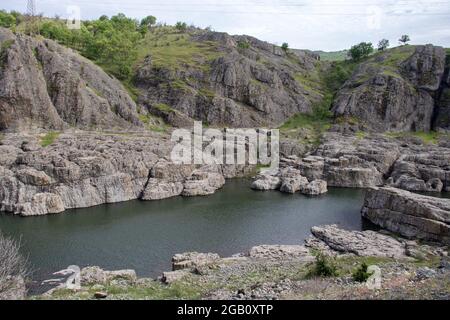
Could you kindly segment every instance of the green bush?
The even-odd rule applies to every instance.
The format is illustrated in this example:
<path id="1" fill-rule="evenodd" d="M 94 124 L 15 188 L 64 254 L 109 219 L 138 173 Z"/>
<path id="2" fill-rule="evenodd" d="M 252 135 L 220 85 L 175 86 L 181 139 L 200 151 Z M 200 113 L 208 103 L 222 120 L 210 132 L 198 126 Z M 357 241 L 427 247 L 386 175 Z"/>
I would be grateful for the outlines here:
<path id="1" fill-rule="evenodd" d="M 55 140 L 59 137 L 60 133 L 56 132 L 48 132 L 46 135 L 41 138 L 41 145 L 42 147 L 46 147 L 54 143 Z"/>
<path id="2" fill-rule="evenodd" d="M 250 45 L 247 41 L 243 40 L 239 40 L 241 41 L 238 41 L 238 48 L 243 49 L 247 49 L 251 46 Z"/>
<path id="3" fill-rule="evenodd" d="M 321 253 L 320 253 L 316 256 L 316 260 L 312 270 L 310 271 L 309 276 L 324 277 L 334 277 L 338 276 L 338 273 L 336 265 L 333 258 L 330 257 Z"/>
<path id="4" fill-rule="evenodd" d="M 10 28 L 16 24 L 16 17 L 13 15 L 3 10 L 0 10 L 0 27 Z"/>
<path id="5" fill-rule="evenodd" d="M 373 273 L 368 272 L 368 267 L 366 263 L 362 263 L 358 269 L 356 270 L 355 271 L 352 276 L 354 281 L 362 283 L 368 282 L 367 281 Z"/>
<path id="6" fill-rule="evenodd" d="M 349 55 L 353 60 L 357 61 L 369 56 L 374 50 L 372 43 L 361 42 L 361 43 L 354 46 L 349 50 Z"/>

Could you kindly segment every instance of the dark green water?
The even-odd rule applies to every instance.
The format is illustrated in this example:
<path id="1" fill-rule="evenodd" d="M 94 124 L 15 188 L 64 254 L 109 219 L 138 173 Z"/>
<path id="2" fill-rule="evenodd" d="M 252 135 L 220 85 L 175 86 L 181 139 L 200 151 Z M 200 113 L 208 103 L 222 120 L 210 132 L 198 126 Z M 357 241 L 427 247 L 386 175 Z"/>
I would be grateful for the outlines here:
<path id="1" fill-rule="evenodd" d="M 311 226 L 336 223 L 347 229 L 360 230 L 364 226 L 359 212 L 363 203 L 364 191 L 352 189 L 331 189 L 328 194 L 317 198 L 310 198 L 298 194 L 288 195 L 277 192 L 256 192 L 249 188 L 249 181 L 243 180 L 228 181 L 224 189 L 209 197 L 184 198 L 180 197 L 156 202 L 134 201 L 123 203 L 69 211 L 59 215 L 25 218 L 8 215 L 0 215 L 0 228 L 6 234 L 17 238 L 22 237 L 23 254 L 27 255 L 35 271 L 33 276 L 37 280 L 49 279 L 52 273 L 73 264 L 81 266 L 96 265 L 111 270 L 129 268 L 135 269 L 140 276 L 156 276 L 171 268 L 171 259 L 174 254 L 188 251 L 215 252 L 224 256 L 247 251 L 254 245 L 269 244 L 301 244 L 310 234 Z"/>

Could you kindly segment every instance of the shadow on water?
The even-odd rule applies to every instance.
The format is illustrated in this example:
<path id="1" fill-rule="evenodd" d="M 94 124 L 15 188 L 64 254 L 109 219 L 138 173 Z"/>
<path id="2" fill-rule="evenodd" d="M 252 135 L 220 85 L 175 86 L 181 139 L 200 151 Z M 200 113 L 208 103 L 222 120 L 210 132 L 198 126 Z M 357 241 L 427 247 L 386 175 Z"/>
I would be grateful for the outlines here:
<path id="1" fill-rule="evenodd" d="M 345 229 L 360 230 L 367 227 L 360 215 L 365 190 L 345 189 L 330 189 L 329 194 L 316 198 L 310 198 L 299 194 L 289 195 L 278 192 L 256 192 L 249 188 L 250 182 L 246 180 L 230 180 L 223 189 L 214 195 L 206 197 L 186 198 L 179 197 L 162 201 L 150 202 L 134 201 L 69 211 L 64 214 L 40 217 L 21 218 L 9 215 L 0 215 L 0 228 L 6 234 L 17 238 L 22 237 L 23 253 L 28 256 L 35 271 L 33 276 L 37 280 L 49 279 L 52 273 L 74 264 L 81 266 L 97 265 L 110 270 L 129 268 L 135 269 L 140 276 L 158 276 L 162 271 L 169 270 L 172 256 L 177 253 L 189 251 L 216 252 L 223 256 L 248 251 L 253 245 L 270 244 L 300 244 L 310 236 L 310 228 L 315 225 L 338 224 Z"/>

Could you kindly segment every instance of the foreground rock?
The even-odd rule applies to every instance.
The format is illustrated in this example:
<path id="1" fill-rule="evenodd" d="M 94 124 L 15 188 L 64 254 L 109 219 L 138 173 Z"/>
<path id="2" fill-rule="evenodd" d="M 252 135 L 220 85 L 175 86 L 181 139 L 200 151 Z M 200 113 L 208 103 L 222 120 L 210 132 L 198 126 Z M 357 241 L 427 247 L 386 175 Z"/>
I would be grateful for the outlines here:
<path id="1" fill-rule="evenodd" d="M 258 175 L 252 185 L 252 189 L 261 191 L 276 190 L 280 190 L 281 192 L 295 194 L 293 193 L 300 192 L 306 195 L 317 196 L 328 192 L 327 186 L 327 182 L 319 179 L 309 182 L 307 178 L 301 175 L 301 171 L 290 166 L 286 166 L 277 172 L 265 172 Z"/>
<path id="2" fill-rule="evenodd" d="M 390 231 L 398 233 L 406 237 L 411 238 L 441 242 L 446 244 L 450 244 L 450 199 L 444 199 L 420 195 L 394 188 L 375 188 L 368 191 L 362 211 L 362 215 L 375 224 Z"/>
<path id="3" fill-rule="evenodd" d="M 150 279 L 135 279 L 133 271 L 127 270 L 115 272 L 104 271 L 97 267 L 86 268 L 82 270 L 82 289 L 73 291 L 56 289 L 44 296 L 45 299 L 162 299 L 219 299 L 223 300 L 326 299 L 450 299 L 450 261 L 445 247 L 418 244 L 412 241 L 397 239 L 371 231 L 360 232 L 340 229 L 336 226 L 313 227 L 314 246 L 310 246 L 311 241 L 307 241 L 307 245 L 266 245 L 254 247 L 246 254 L 240 254 L 227 258 L 220 258 L 217 254 L 193 252 L 175 255 L 173 259 L 175 271 L 165 272 L 157 281 Z M 380 272 L 381 288 L 374 290 L 365 283 L 356 282 L 352 277 L 352 273 L 364 263 L 370 263 L 374 260 Z M 315 274 L 316 258 L 312 255 L 319 252 L 332 255 L 328 263 L 332 263 L 340 274 L 334 277 L 325 277 Z M 418 252 L 425 255 L 416 256 Z"/>
<path id="4" fill-rule="evenodd" d="M 312 228 L 312 233 L 316 239 L 321 241 L 332 250 L 342 253 L 349 253 L 361 256 L 400 258 L 406 258 L 405 244 L 400 242 L 389 236 L 372 231 L 365 231 L 361 232 L 353 231 L 348 231 L 341 229 L 334 225 L 329 226 L 317 227 Z M 317 243 L 311 242 L 312 245 L 317 247 Z"/>

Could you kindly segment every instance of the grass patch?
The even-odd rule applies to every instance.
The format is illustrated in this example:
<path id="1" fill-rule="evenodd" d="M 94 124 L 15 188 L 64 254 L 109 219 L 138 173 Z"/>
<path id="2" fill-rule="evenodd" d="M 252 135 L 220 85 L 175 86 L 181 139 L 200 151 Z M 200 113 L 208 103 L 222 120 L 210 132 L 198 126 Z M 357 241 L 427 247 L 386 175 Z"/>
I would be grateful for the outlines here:
<path id="1" fill-rule="evenodd" d="M 145 124 L 146 128 L 151 131 L 156 132 L 164 133 L 168 131 L 168 126 L 161 118 L 153 116 L 149 114 L 145 115 L 141 114 L 139 116 L 140 121 Z"/>
<path id="2" fill-rule="evenodd" d="M 2 42 L 0 48 L 0 67 L 3 68 L 5 61 L 6 63 L 7 53 L 8 49 L 14 44 L 14 40 L 6 40 Z"/>
<path id="3" fill-rule="evenodd" d="M 415 50 L 415 46 L 400 46 L 374 55 L 373 58 L 375 59 L 381 55 L 386 55 L 386 59 L 382 60 L 384 61 L 379 62 L 381 65 L 396 68 L 398 68 L 400 64 L 409 58 L 414 54 Z"/>
<path id="4" fill-rule="evenodd" d="M 198 92 L 200 95 L 208 100 L 212 101 L 215 97 L 215 92 L 209 89 L 205 88 L 201 88 Z"/>
<path id="5" fill-rule="evenodd" d="M 312 138 L 310 142 L 314 145 L 320 144 L 321 139 L 324 132 L 330 129 L 332 122 L 332 114 L 330 110 L 332 99 L 332 95 L 327 95 L 322 102 L 314 106 L 313 107 L 313 112 L 310 114 L 298 114 L 291 118 L 284 124 L 279 128 L 283 132 L 288 132 L 297 130 L 303 128 L 310 129 L 312 133 Z"/>
<path id="6" fill-rule="evenodd" d="M 173 70 L 184 70 L 188 68 L 193 68 L 207 71 L 209 68 L 209 62 L 224 55 L 218 49 L 218 43 L 210 41 L 198 42 L 192 40 L 192 36 L 187 33 L 181 33 L 169 27 L 161 28 L 156 32 L 152 32 L 148 33 L 139 46 L 138 53 L 138 61 L 143 61 L 146 56 L 150 55 L 152 58 L 152 63 L 155 68 L 161 68 Z"/>
<path id="7" fill-rule="evenodd" d="M 332 61 L 330 62 L 337 61 L 344 61 L 348 59 L 348 50 L 341 50 L 343 51 L 328 52 L 320 51 L 314 52 L 320 55 L 321 61 Z"/>
<path id="8" fill-rule="evenodd" d="M 60 133 L 58 132 L 50 131 L 52 132 L 48 132 L 45 136 L 41 137 L 41 145 L 42 147 L 46 147 L 54 143 L 56 139 L 60 136 Z"/>
<path id="9" fill-rule="evenodd" d="M 306 278 L 321 277 L 334 277 L 338 276 L 338 271 L 336 263 L 334 258 L 325 255 L 319 252 L 316 256 L 316 260 L 312 267 L 309 271 L 306 276 Z"/>
<path id="10" fill-rule="evenodd" d="M 384 134 L 387 136 L 392 138 L 396 138 L 415 137 L 421 139 L 424 144 L 438 144 L 439 140 L 443 135 L 442 133 L 436 132 L 435 131 L 425 132 L 420 131 L 418 132 L 388 132 Z"/>
<path id="11" fill-rule="evenodd" d="M 363 131 L 359 131 L 356 133 L 356 137 L 360 140 L 362 140 L 367 137 L 367 133 Z"/>
<path id="12" fill-rule="evenodd" d="M 140 95 L 139 91 L 134 85 L 130 79 L 121 81 L 124 87 L 134 102 L 137 103 L 139 95 Z"/>
<path id="13" fill-rule="evenodd" d="M 174 109 L 172 108 L 168 105 L 163 103 L 160 103 L 155 105 L 155 108 L 162 112 L 169 113 L 174 112 Z"/>

